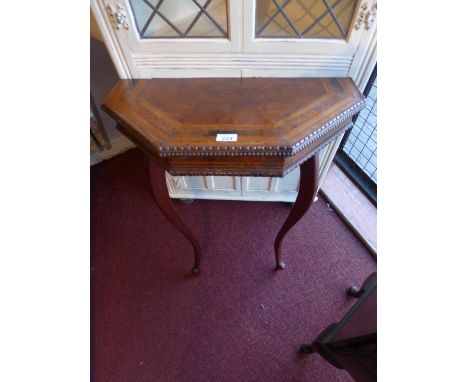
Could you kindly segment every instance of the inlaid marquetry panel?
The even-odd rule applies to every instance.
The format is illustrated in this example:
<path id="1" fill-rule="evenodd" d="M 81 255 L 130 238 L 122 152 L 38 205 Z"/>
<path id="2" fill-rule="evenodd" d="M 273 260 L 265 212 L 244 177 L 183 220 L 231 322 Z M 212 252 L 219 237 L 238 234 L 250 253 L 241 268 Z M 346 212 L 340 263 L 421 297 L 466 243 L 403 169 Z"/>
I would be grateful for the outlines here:
<path id="1" fill-rule="evenodd" d="M 350 126 L 351 117 L 362 109 L 365 101 L 350 78 L 194 78 L 190 79 L 161 79 L 120 81 L 107 98 L 102 107 L 117 120 L 119 129 L 155 159 L 173 175 L 209 175 L 284 176 L 324 147 L 340 133 Z M 226 135 L 232 135 L 236 138 L 230 141 L 219 140 Z"/>

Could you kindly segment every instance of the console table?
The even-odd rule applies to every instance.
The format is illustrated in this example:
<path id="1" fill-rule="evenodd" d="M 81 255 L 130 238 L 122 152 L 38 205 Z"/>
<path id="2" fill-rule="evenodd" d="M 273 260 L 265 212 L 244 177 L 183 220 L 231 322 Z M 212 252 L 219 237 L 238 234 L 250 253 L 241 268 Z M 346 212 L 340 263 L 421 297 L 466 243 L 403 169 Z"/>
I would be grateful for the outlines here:
<path id="1" fill-rule="evenodd" d="M 285 235 L 302 217 L 311 205 L 318 190 L 319 150 L 343 131 L 352 126 L 351 118 L 365 106 L 365 99 L 350 78 L 192 78 L 188 79 L 158 79 L 120 80 L 108 95 L 102 107 L 117 123 L 117 128 L 146 153 L 149 181 L 154 199 L 161 212 L 179 229 L 192 244 L 194 251 L 193 273 L 199 273 L 201 252 L 199 243 L 176 212 L 166 186 L 165 171 L 177 176 L 188 175 L 217 175 L 281 177 L 300 165 L 300 184 L 297 199 L 274 242 L 276 269 L 284 269 L 281 253 L 281 244 Z"/>

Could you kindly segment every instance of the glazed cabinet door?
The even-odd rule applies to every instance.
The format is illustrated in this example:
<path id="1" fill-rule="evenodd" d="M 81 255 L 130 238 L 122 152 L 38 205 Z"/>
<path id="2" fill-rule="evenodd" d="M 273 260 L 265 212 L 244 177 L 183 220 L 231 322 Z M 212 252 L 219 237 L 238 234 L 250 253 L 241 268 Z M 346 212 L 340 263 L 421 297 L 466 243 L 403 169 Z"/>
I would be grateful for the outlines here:
<path id="1" fill-rule="evenodd" d="M 241 48 L 241 22 L 242 0 L 92 0 L 92 6 L 101 29 L 105 28 L 113 43 L 112 49 L 118 50 L 118 55 L 126 57 L 120 63 L 124 66 L 121 78 L 145 78 L 174 76 L 174 70 L 179 69 L 177 77 L 193 77 L 210 66 L 209 55 L 233 53 L 239 52 Z M 239 76 L 239 70 L 224 70 L 218 76 Z M 194 57 L 200 57 L 195 66 L 188 64 Z"/>
<path id="2" fill-rule="evenodd" d="M 376 9 L 376 1 L 353 0 L 244 0 L 243 23 L 243 50 L 246 54 L 267 55 L 272 58 L 271 66 L 266 68 L 251 67 L 242 73 L 246 76 L 265 76 L 265 68 L 271 76 L 298 76 L 299 72 L 307 76 L 347 76 L 362 37 L 372 20 L 370 9 Z"/>

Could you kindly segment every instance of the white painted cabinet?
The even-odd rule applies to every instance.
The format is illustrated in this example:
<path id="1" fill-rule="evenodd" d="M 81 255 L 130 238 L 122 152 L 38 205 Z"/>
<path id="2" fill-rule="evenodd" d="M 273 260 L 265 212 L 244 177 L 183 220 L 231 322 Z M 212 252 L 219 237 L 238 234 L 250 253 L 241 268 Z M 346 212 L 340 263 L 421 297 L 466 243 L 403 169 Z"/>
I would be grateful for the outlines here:
<path id="1" fill-rule="evenodd" d="M 254 200 L 261 200 L 294 202 L 297 195 L 298 184 L 299 180 L 299 172 L 294 171 L 282 178 L 256 177 L 211 176 L 176 177 L 166 174 L 169 192 L 171 197 L 191 199 L 195 198 L 202 199 Z"/>
<path id="2" fill-rule="evenodd" d="M 91 0 L 91 6 L 117 70 L 121 78 L 200 77 L 298 77 L 351 76 L 362 90 L 376 62 L 376 0 L 170 0 Z M 299 168 L 282 178 L 228 177 L 178 177 L 166 176 L 170 197 L 183 198 L 293 201 L 297 195 Z M 320 184 L 323 180 L 341 140 L 341 136 L 321 151 Z"/>

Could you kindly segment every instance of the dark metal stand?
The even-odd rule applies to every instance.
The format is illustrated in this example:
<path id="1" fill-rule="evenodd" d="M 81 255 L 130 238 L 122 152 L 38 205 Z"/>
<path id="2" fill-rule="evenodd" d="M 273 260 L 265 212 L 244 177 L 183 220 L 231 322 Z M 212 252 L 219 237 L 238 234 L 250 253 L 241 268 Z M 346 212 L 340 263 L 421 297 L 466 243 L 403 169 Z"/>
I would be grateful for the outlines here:
<path id="1" fill-rule="evenodd" d="M 376 274 L 372 273 L 364 282 L 361 287 L 362 288 L 359 288 L 353 285 L 347 290 L 347 294 L 352 297 L 357 298 L 361 297 L 364 293 L 370 290 L 376 286 Z"/>
<path id="2" fill-rule="evenodd" d="M 334 366 L 340 369 L 345 369 L 358 382 L 375 382 L 377 378 L 377 273 L 373 272 L 364 282 L 361 288 L 354 287 L 348 288 L 348 295 L 358 298 L 356 302 L 343 317 L 339 322 L 331 324 L 325 329 L 310 343 L 302 345 L 299 350 L 301 354 L 310 354 L 317 353 Z"/>

